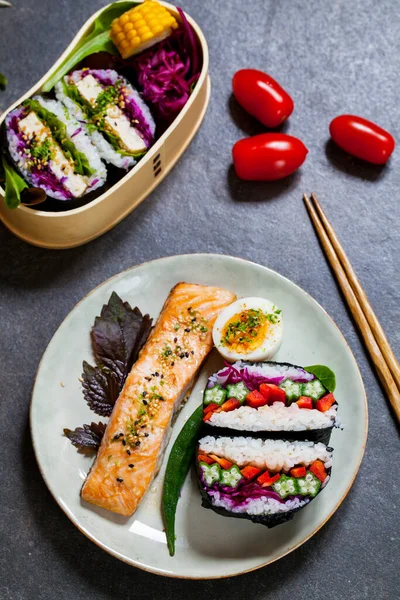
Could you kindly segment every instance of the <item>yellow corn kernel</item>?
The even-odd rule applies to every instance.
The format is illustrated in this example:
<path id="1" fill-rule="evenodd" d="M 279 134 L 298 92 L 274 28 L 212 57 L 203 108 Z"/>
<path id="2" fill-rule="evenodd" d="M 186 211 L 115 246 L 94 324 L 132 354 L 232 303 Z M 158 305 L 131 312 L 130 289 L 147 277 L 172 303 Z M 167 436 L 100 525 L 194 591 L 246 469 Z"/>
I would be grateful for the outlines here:
<path id="1" fill-rule="evenodd" d="M 115 35 L 120 32 L 122 31 L 122 30 L 121 26 L 117 23 L 113 23 L 112 27 L 112 31 Z"/>
<path id="2" fill-rule="evenodd" d="M 144 34 L 141 37 L 142 42 L 145 42 L 153 38 L 154 37 L 153 33 L 149 32 Z"/>
<path id="3" fill-rule="evenodd" d="M 112 22 L 111 31 L 111 37 L 120 52 L 121 56 L 125 59 L 140 52 L 158 41 L 161 37 L 165 37 L 169 35 L 171 31 L 179 26 L 173 15 L 164 7 L 154 0 L 146 0 L 141 4 L 134 7 L 117 18 Z M 150 43 L 149 40 L 155 40 Z"/>

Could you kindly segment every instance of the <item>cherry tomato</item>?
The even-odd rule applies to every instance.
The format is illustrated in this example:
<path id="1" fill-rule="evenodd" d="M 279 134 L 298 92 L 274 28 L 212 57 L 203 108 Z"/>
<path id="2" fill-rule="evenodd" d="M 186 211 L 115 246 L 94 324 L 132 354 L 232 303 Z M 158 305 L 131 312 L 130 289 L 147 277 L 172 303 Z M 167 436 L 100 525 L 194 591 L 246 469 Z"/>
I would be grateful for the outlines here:
<path id="1" fill-rule="evenodd" d="M 238 71 L 234 76 L 232 82 L 234 96 L 240 105 L 250 114 L 255 117 L 267 127 L 274 128 L 278 126 L 286 120 L 291 114 L 294 108 L 294 104 L 292 99 L 286 91 L 269 75 L 261 71 L 253 69 L 244 69 Z"/>
<path id="2" fill-rule="evenodd" d="M 389 133 L 372 122 L 360 117 L 352 115 L 341 115 L 332 120 L 329 128 L 331 137 L 337 145 L 350 154 L 356 157 L 374 164 L 380 165 L 386 163 L 390 157 L 395 147 L 395 140 Z"/>
<path id="3" fill-rule="evenodd" d="M 240 140 L 233 146 L 232 153 L 236 173 L 239 178 L 246 180 L 252 180 L 269 181 L 281 179 L 289 175 L 299 168 L 305 160 L 308 151 L 304 144 L 297 138 L 285 134 L 277 133 L 266 133 Z"/>

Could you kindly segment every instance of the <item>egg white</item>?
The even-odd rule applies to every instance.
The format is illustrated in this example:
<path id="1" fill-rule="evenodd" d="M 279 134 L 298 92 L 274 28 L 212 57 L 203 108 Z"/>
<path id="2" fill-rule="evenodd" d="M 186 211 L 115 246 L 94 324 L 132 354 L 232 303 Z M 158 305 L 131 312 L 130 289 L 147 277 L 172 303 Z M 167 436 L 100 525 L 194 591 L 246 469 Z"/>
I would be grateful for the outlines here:
<path id="1" fill-rule="evenodd" d="M 248 297 L 236 301 L 223 310 L 218 317 L 213 328 L 213 342 L 219 353 L 229 362 L 234 362 L 238 360 L 246 360 L 258 362 L 270 359 L 275 355 L 281 345 L 283 334 L 283 329 L 282 314 L 277 314 L 277 323 L 269 323 L 266 335 L 262 343 L 255 349 L 246 353 L 240 353 L 232 351 L 222 344 L 223 331 L 227 322 L 236 314 L 249 309 L 261 309 L 264 313 L 270 314 L 279 308 L 274 303 L 267 299 L 256 297 Z"/>

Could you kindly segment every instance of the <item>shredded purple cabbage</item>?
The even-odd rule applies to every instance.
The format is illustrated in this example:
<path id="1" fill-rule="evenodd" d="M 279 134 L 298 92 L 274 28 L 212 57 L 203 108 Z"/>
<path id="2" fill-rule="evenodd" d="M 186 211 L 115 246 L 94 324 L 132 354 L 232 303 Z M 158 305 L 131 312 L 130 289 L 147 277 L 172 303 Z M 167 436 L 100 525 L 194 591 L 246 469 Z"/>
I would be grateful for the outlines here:
<path id="1" fill-rule="evenodd" d="M 75 137 L 77 135 L 82 131 L 82 127 L 79 127 L 71 136 L 71 138 Z"/>
<path id="2" fill-rule="evenodd" d="M 40 171 L 36 168 L 32 168 L 31 175 L 32 173 L 32 181 L 36 187 L 41 187 L 47 192 L 51 195 L 51 193 L 56 191 L 60 193 L 63 197 L 62 199 L 68 200 L 74 197 L 72 193 L 68 190 L 63 187 L 62 180 L 67 178 L 60 179 L 59 181 L 56 177 L 51 171 L 46 168 L 41 169 Z"/>
<path id="3" fill-rule="evenodd" d="M 207 386 L 208 388 L 212 387 L 217 383 L 224 387 L 230 384 L 235 384 L 243 381 L 248 389 L 252 391 L 259 388 L 262 383 L 266 383 L 279 385 L 287 378 L 286 374 L 273 376 L 269 375 L 267 376 L 261 373 L 251 372 L 249 370 L 246 366 L 239 368 L 225 361 L 225 367 L 209 378 Z M 302 383 L 313 380 L 315 376 L 298 367 L 296 376 L 290 375 L 289 377 L 292 381 Z"/>
<path id="4" fill-rule="evenodd" d="M 187 20 L 182 10 L 178 8 L 182 21 L 182 25 L 168 37 L 155 46 L 137 56 L 133 61 L 132 65 L 136 72 L 144 100 L 150 104 L 160 117 L 166 120 L 172 120 L 180 111 L 189 99 L 194 83 L 198 80 L 200 73 L 200 61 L 198 47 L 193 29 Z"/>
<path id="5" fill-rule="evenodd" d="M 264 488 L 257 483 L 244 480 L 240 482 L 236 488 L 215 484 L 209 487 L 203 482 L 203 484 L 208 494 L 212 496 L 216 495 L 218 493 L 219 497 L 229 504 L 232 507 L 238 507 L 246 504 L 251 499 L 255 499 L 264 497 L 273 499 L 284 505 L 285 501 L 279 495 L 270 488 Z M 293 499 L 292 496 L 287 499 Z"/>

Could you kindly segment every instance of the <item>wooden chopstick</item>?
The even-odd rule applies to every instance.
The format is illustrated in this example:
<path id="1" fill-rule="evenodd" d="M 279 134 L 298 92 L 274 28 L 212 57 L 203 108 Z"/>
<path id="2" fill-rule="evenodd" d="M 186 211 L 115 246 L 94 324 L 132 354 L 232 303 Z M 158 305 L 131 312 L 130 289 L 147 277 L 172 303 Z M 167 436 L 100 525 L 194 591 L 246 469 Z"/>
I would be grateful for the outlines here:
<path id="1" fill-rule="evenodd" d="M 354 271 L 347 256 L 336 235 L 334 230 L 317 199 L 316 195 L 312 192 L 311 197 L 320 219 L 345 272 L 348 280 L 355 294 L 363 312 L 367 320 L 378 345 L 393 376 L 400 391 L 400 366 L 396 358 L 384 332 Z"/>
<path id="2" fill-rule="evenodd" d="M 310 216 L 329 262 L 335 274 L 340 287 L 349 307 L 373 362 L 379 377 L 398 420 L 400 423 L 400 392 L 393 377 L 382 352 L 376 340 L 366 317 L 349 281 L 328 235 L 316 210 L 307 195 L 305 193 L 303 197 Z"/>

